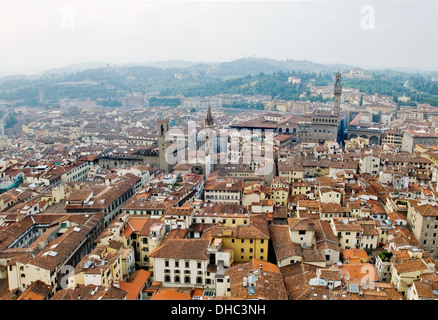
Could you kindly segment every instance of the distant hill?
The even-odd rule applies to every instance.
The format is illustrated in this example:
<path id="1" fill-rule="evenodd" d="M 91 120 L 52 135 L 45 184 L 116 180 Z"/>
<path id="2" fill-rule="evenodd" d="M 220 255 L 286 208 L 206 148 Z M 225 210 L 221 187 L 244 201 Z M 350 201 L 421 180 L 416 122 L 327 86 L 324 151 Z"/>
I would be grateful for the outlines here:
<path id="1" fill-rule="evenodd" d="M 90 69 L 102 68 L 106 67 L 109 63 L 105 62 L 93 61 L 90 62 L 80 63 L 71 64 L 63 67 L 57 68 L 49 69 L 43 72 L 43 75 L 53 75 L 60 74 L 73 73 Z"/>
<path id="2" fill-rule="evenodd" d="M 267 58 L 244 58 L 228 62 L 223 62 L 218 65 L 217 74 L 224 76 L 242 76 L 259 74 L 260 72 L 267 73 L 272 73 L 280 71 L 287 72 L 316 72 L 331 73 L 336 72 L 339 67 L 341 71 L 348 71 L 353 67 L 345 65 L 328 65 L 316 63 L 306 60 L 293 60 L 289 59 L 281 61 Z"/>
<path id="3" fill-rule="evenodd" d="M 27 76 L 14 75 L 0 78 L 0 100 L 36 106 L 41 105 L 40 97 L 42 92 L 46 103 L 56 103 L 59 98 L 104 100 L 110 105 L 113 101 L 133 92 L 158 94 L 162 96 L 209 96 L 223 93 L 247 95 L 265 95 L 280 99 L 295 100 L 301 97 L 303 93 L 309 94 L 307 85 L 311 82 L 318 86 L 328 85 L 333 79 L 333 75 L 338 69 L 345 74 L 353 67 L 346 65 L 329 65 L 316 63 L 306 60 L 277 60 L 266 58 L 248 57 L 226 62 L 210 62 L 196 63 L 179 60 L 134 63 L 116 65 L 98 61 L 68 65 L 64 67 L 48 70 L 42 74 Z M 417 103 L 430 103 L 438 106 L 437 80 L 438 75 L 407 74 L 399 71 L 383 70 L 377 71 L 363 70 L 373 76 L 368 79 L 343 79 L 343 86 L 357 88 L 362 92 L 371 94 L 378 93 L 393 96 L 409 95 Z M 300 86 L 291 86 L 287 80 L 290 75 L 301 78 Z M 412 89 L 405 88 L 404 83 L 409 80 Z"/>
<path id="4" fill-rule="evenodd" d="M 193 67 L 196 63 L 191 62 L 182 60 L 169 60 L 167 61 L 160 61 L 144 62 L 136 63 L 136 62 L 120 65 L 123 66 L 142 66 L 153 67 L 163 69 L 181 69 Z"/>
<path id="5" fill-rule="evenodd" d="M 140 62 L 134 62 L 122 64 L 112 64 L 114 63 L 96 61 L 81 63 L 71 64 L 63 67 L 50 69 L 43 72 L 43 75 L 56 75 L 70 73 L 74 73 L 84 71 L 90 69 L 95 69 L 111 67 L 121 68 L 122 67 L 152 67 L 162 69 L 182 69 L 189 68 L 195 65 L 195 63 L 181 60 L 170 60 L 166 61 L 162 61 Z"/>
<path id="6" fill-rule="evenodd" d="M 124 67 L 152 67 L 162 69 L 185 69 L 181 71 L 196 71 L 210 69 L 210 73 L 220 77 L 237 77 L 249 75 L 255 75 L 261 73 L 274 73 L 279 71 L 288 72 L 296 71 L 297 72 L 324 72 L 331 73 L 337 71 L 338 67 L 343 71 L 347 71 L 353 67 L 346 65 L 327 65 L 313 62 L 306 60 L 299 60 L 287 59 L 283 61 L 265 58 L 248 57 L 226 62 L 193 62 L 181 60 L 156 61 L 144 62 L 135 62 L 123 64 L 114 64 L 106 62 L 95 61 L 82 63 L 71 64 L 64 67 L 51 69 L 44 72 L 43 75 L 56 75 L 84 71 L 89 69 L 106 68 L 107 66 L 119 68 Z"/>

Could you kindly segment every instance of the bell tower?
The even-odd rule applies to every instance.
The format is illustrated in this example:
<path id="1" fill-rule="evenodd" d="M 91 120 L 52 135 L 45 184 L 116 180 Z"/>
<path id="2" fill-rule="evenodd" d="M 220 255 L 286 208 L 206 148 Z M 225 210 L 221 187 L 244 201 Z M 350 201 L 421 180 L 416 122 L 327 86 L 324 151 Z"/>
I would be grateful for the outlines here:
<path id="1" fill-rule="evenodd" d="M 206 156 L 209 154 L 215 153 L 216 152 L 212 152 L 215 144 L 213 138 L 214 140 L 214 123 L 211 111 L 211 107 L 209 102 L 207 114 L 204 125 L 205 135 L 206 133 L 205 140 L 205 145 L 206 149 L 205 150 Z"/>
<path id="2" fill-rule="evenodd" d="M 164 171 L 169 172 L 169 165 L 166 159 L 166 152 L 168 152 L 169 141 L 166 141 L 166 136 L 169 129 L 169 120 L 167 119 L 158 119 L 158 134 L 159 154 L 159 165 L 161 170 L 166 170 Z"/>
<path id="3" fill-rule="evenodd" d="M 210 103 L 208 104 L 208 108 L 207 115 L 205 121 L 205 127 L 207 127 L 207 126 L 212 128 L 214 124 L 213 118 L 212 116 Z"/>
<path id="4" fill-rule="evenodd" d="M 210 103 L 209 102 L 207 114 L 204 125 L 205 137 L 205 174 L 205 178 L 209 178 L 208 177 L 211 171 L 215 168 L 212 163 L 213 159 L 216 155 L 216 151 L 215 149 L 216 143 L 216 139 L 214 131 L 214 123 L 212 115 Z"/>
<path id="5" fill-rule="evenodd" d="M 338 71 L 336 74 L 335 82 L 334 87 L 334 107 L 333 112 L 335 115 L 339 115 L 340 111 L 340 107 L 342 90 L 341 78 L 341 74 L 338 69 Z"/>

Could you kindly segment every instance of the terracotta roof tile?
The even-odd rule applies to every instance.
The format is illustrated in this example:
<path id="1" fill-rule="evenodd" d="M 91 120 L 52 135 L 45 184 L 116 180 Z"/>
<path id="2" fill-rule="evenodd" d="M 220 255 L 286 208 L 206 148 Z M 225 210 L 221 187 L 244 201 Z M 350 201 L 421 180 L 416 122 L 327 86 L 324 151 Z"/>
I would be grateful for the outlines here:
<path id="1" fill-rule="evenodd" d="M 127 292 L 126 299 L 131 300 L 136 300 L 139 295 L 146 284 L 148 280 L 151 275 L 151 272 L 141 269 L 133 272 L 130 276 L 127 282 L 123 281 L 120 281 L 119 285 L 121 289 Z"/>
<path id="2" fill-rule="evenodd" d="M 164 244 L 155 249 L 150 255 L 150 257 L 155 258 L 162 258 L 185 259 L 206 260 L 210 259 L 207 250 L 210 242 L 209 240 L 193 239 L 170 239 L 172 240 L 167 240 Z"/>

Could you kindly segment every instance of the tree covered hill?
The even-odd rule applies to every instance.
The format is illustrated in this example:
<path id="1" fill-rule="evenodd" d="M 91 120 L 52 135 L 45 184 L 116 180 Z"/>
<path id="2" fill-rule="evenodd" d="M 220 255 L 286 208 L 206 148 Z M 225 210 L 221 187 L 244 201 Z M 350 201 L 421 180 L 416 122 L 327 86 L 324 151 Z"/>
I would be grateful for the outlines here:
<path id="1" fill-rule="evenodd" d="M 223 93 L 249 95 L 266 95 L 276 99 L 297 100 L 304 94 L 309 95 L 309 83 L 320 87 L 332 83 L 334 74 L 339 66 L 318 64 L 307 61 L 287 60 L 281 61 L 264 58 L 243 58 L 231 62 L 194 64 L 174 61 L 145 65 L 108 66 L 69 72 L 46 73 L 39 76 L 8 76 L 0 79 L 0 100 L 4 100 L 34 106 L 40 105 L 39 97 L 42 92 L 47 103 L 56 103 L 60 98 L 101 99 L 108 101 L 122 97 L 132 92 L 147 93 L 164 96 L 209 96 Z M 379 93 L 396 97 L 403 95 L 410 97 L 414 103 L 428 103 L 438 106 L 438 84 L 433 77 L 422 74 L 413 74 L 387 70 L 378 72 L 365 71 L 373 77 L 366 79 L 343 79 L 343 86 L 357 88 L 362 92 L 370 94 Z M 302 79 L 300 85 L 292 85 L 288 80 L 289 75 Z M 340 66 L 341 72 L 349 72 L 349 66 Z"/>

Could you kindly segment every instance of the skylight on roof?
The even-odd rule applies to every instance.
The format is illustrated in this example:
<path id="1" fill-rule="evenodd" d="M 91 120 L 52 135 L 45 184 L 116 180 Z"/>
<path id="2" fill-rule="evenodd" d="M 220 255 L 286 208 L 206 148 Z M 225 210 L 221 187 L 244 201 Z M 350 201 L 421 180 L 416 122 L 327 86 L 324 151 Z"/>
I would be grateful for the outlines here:
<path id="1" fill-rule="evenodd" d="M 356 284 L 350 284 L 349 286 L 350 292 L 354 293 L 358 293 L 359 291 L 358 285 Z"/>

